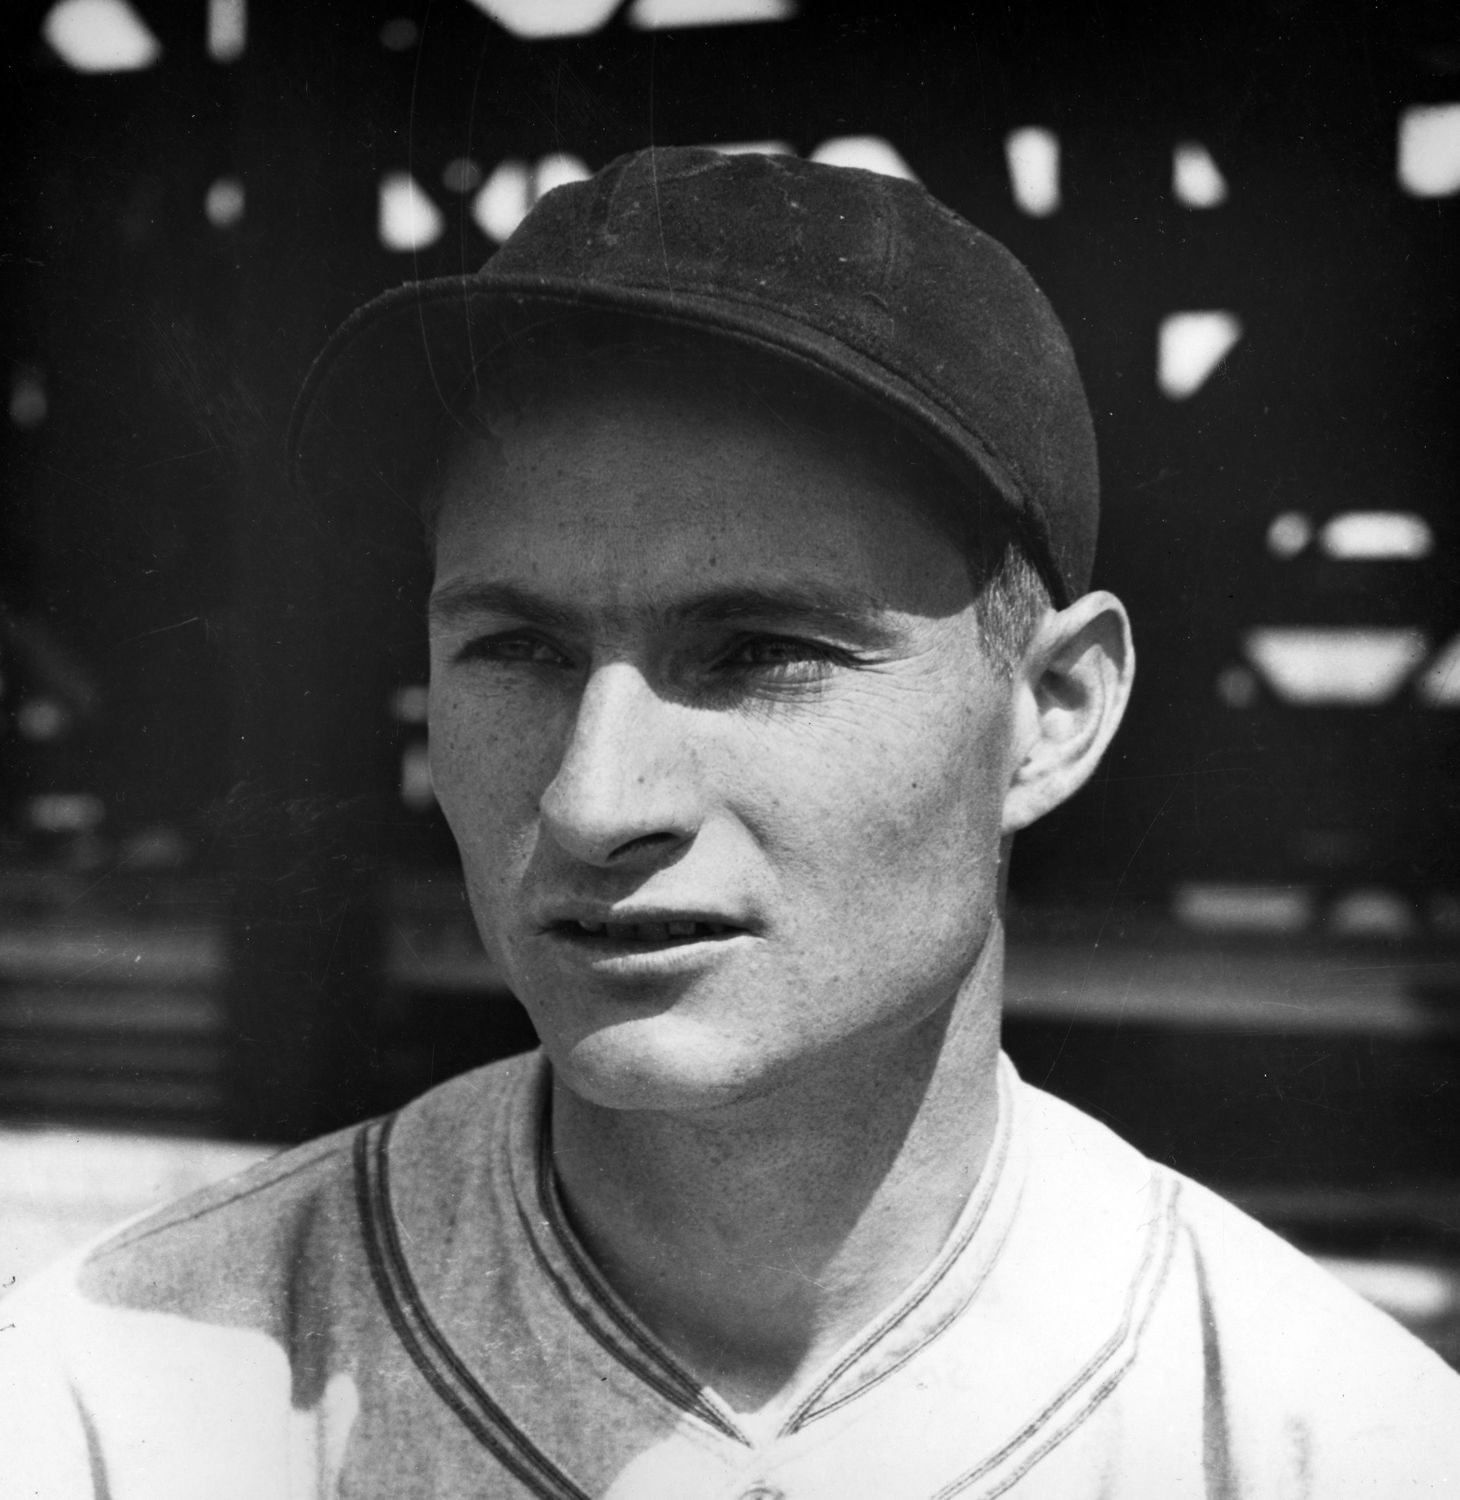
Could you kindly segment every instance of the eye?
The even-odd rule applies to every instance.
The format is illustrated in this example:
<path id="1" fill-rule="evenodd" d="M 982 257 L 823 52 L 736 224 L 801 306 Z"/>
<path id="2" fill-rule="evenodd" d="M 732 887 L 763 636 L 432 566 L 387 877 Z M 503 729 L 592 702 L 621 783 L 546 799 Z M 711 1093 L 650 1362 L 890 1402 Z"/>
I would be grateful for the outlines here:
<path id="1" fill-rule="evenodd" d="M 834 666 L 849 664 L 853 659 L 846 650 L 812 639 L 773 635 L 754 635 L 739 640 L 721 657 L 718 666 L 721 671 L 759 674 L 767 677 L 791 680 L 816 680 L 827 675 Z"/>
<path id="2" fill-rule="evenodd" d="M 530 632 L 510 631 L 472 638 L 459 647 L 452 657 L 454 663 L 476 662 L 558 667 L 571 665 L 571 660 L 563 650 L 544 638 Z"/>

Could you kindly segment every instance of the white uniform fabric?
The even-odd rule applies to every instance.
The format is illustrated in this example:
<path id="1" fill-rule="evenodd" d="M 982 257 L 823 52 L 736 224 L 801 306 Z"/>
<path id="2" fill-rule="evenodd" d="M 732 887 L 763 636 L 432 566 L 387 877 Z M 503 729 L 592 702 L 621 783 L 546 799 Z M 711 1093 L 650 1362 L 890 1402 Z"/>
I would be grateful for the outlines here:
<path id="1" fill-rule="evenodd" d="M 775 1431 L 755 1432 L 693 1380 L 600 1279 L 566 1225 L 542 1148 L 547 1066 L 532 1056 L 454 1079 L 390 1119 L 311 1144 L 170 1208 L 45 1274 L 0 1307 L 0 1496 L 5 1500 L 293 1500 L 487 1497 L 634 1500 L 984 1500 L 1167 1500 L 1188 1496 L 1290 1500 L 1460 1494 L 1460 1380 L 1418 1342 L 1237 1210 L 1135 1152 L 1100 1125 L 1002 1070 L 999 1133 L 976 1191 L 937 1260 L 818 1375 Z"/>

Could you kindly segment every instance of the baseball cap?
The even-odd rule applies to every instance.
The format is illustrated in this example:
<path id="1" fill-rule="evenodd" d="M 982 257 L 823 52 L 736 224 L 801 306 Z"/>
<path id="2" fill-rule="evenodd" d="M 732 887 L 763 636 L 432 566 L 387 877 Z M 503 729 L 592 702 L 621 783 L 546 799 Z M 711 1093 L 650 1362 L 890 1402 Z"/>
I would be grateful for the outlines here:
<path id="1" fill-rule="evenodd" d="M 701 148 L 651 148 L 617 158 L 592 177 L 548 192 L 477 273 L 410 283 L 375 298 L 345 321 L 315 362 L 295 407 L 289 438 L 293 482 L 315 503 L 361 505 L 373 494 L 407 505 L 442 441 L 444 419 L 469 407 L 475 382 L 517 333 L 543 320 L 582 314 L 620 313 L 755 347 L 856 387 L 903 418 L 969 482 L 969 505 L 991 500 L 1005 512 L 1061 606 L 1088 588 L 1098 522 L 1098 473 L 1092 421 L 1069 341 L 1048 301 L 1011 253 L 911 181 L 779 155 L 725 154 Z"/>

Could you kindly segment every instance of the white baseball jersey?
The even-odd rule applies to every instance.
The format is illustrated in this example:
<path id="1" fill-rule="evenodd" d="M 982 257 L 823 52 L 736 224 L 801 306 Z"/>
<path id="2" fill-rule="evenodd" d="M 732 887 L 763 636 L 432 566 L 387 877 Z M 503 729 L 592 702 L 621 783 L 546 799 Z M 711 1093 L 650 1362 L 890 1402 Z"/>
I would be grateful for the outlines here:
<path id="1" fill-rule="evenodd" d="M 455 1079 L 390 1118 L 310 1144 L 157 1214 L 45 1274 L 0 1307 L 0 1496 L 5 1500 L 425 1500 L 902 1500 L 1135 1500 L 1460 1495 L 1460 1379 L 1410 1336 L 1241 1213 L 1002 1068 L 999 1131 L 976 1190 L 936 1260 L 810 1380 L 771 1429 L 748 1423 L 688 1374 L 597 1274 L 564 1218 L 542 1142 L 547 1066 L 535 1055 Z"/>

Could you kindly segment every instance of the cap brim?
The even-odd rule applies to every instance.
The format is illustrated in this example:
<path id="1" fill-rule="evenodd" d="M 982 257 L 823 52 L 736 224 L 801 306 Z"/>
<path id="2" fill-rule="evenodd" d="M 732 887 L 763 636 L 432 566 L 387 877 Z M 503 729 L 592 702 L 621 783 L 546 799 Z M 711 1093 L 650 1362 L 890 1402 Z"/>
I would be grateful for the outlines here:
<path id="1" fill-rule="evenodd" d="M 953 473 L 1000 505 L 1018 531 L 1060 603 L 1065 592 L 1043 537 L 1030 532 L 1023 495 L 992 453 L 971 451 L 968 430 L 932 396 L 844 343 L 757 304 L 648 288 L 598 287 L 543 278 L 517 281 L 480 275 L 407 284 L 372 301 L 343 324 L 315 362 L 297 401 L 289 433 L 290 474 L 300 495 L 337 513 L 341 507 L 362 521 L 373 506 L 417 514 L 425 472 L 470 403 L 479 378 L 514 340 L 544 321 L 615 313 L 761 349 L 827 379 L 844 382 L 911 421 L 912 430 L 947 462 Z"/>

